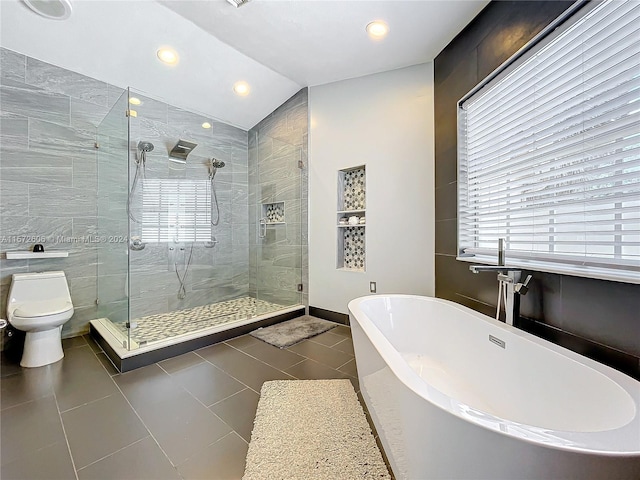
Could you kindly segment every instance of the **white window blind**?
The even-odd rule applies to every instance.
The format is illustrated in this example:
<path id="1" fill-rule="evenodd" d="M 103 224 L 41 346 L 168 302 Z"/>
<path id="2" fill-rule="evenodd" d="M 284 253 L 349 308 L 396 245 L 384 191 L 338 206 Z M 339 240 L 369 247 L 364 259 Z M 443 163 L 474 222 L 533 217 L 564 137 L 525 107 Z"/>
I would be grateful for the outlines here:
<path id="1" fill-rule="evenodd" d="M 211 217 L 210 188 L 208 180 L 145 179 L 142 188 L 142 229 L 141 236 L 143 242 L 154 243 L 175 241 L 180 242 L 205 242 L 211 240 Z"/>
<path id="2" fill-rule="evenodd" d="M 598 4 L 578 19 L 568 22 L 535 46 L 483 88 L 460 102 L 458 140 L 458 238 L 459 258 L 489 262 L 495 258 L 499 238 L 506 238 L 508 264 L 555 272 L 640 283 L 640 1 L 608 1 Z"/>

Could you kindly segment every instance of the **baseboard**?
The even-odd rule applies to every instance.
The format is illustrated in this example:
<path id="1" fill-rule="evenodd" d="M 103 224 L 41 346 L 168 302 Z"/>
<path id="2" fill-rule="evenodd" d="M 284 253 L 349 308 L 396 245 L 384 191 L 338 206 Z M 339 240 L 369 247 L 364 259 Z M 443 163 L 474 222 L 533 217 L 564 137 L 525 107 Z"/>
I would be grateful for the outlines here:
<path id="1" fill-rule="evenodd" d="M 309 306 L 309 315 L 331 321 L 345 325 L 349 326 L 349 315 L 333 311 L 320 308 L 319 307 Z"/>

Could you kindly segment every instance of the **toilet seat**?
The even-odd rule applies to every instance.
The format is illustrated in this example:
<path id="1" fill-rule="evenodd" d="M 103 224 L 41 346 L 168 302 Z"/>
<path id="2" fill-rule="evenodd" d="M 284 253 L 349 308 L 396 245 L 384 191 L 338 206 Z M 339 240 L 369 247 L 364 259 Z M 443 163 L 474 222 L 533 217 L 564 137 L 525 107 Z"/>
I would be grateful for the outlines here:
<path id="1" fill-rule="evenodd" d="M 66 299 L 63 298 L 44 301 L 35 301 L 27 302 L 17 305 L 13 311 L 9 311 L 9 315 L 10 321 L 16 328 L 27 331 L 42 331 L 48 328 L 53 328 L 63 324 L 73 315 L 74 311 L 72 303 Z"/>
<path id="2" fill-rule="evenodd" d="M 20 330 L 23 330 L 28 332 L 33 331 L 41 331 L 57 327 L 63 324 L 70 319 L 74 312 L 73 307 L 71 309 L 60 313 L 49 315 L 34 317 L 23 317 L 15 315 L 11 316 L 11 321 L 12 325 Z"/>
<path id="3" fill-rule="evenodd" d="M 56 315 L 67 312 L 73 309 L 72 303 L 65 299 L 56 299 L 58 300 L 36 301 L 20 304 L 13 312 L 13 316 L 24 318 L 33 318 Z"/>

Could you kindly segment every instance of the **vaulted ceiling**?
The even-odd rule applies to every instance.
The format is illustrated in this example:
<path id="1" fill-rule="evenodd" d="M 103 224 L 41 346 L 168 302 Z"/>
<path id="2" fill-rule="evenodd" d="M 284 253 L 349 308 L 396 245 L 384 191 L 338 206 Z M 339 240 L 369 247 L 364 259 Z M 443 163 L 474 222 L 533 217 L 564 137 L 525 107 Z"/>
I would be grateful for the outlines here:
<path id="1" fill-rule="evenodd" d="M 0 0 L 0 44 L 7 48 L 122 87 L 129 86 L 177 106 L 200 112 L 246 129 L 252 127 L 302 87 L 312 86 L 431 61 L 489 1 L 413 0 L 376 1 L 354 0 L 253 0 L 237 9 L 224 0 L 174 0 L 157 2 L 153 0 L 72 0 L 73 10 L 71 17 L 62 21 L 45 19 L 32 12 L 19 0 Z M 373 20 L 384 20 L 390 27 L 386 39 L 375 41 L 368 37 L 364 27 Z M 156 50 L 165 44 L 178 52 L 180 59 L 177 65 L 169 66 L 157 61 Z M 252 89 L 248 96 L 238 97 L 231 88 L 239 80 L 245 80 Z"/>

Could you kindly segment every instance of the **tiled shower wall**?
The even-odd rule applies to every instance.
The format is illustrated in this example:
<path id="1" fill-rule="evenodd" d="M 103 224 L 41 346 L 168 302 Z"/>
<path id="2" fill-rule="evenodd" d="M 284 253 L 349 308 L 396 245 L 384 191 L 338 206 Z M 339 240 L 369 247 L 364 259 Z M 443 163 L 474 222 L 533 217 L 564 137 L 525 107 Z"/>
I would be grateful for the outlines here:
<path id="1" fill-rule="evenodd" d="M 435 58 L 436 230 L 436 296 L 458 302 L 489 315 L 495 314 L 495 301 L 497 293 L 497 282 L 491 274 L 471 274 L 468 263 L 456 261 L 456 197 L 457 101 L 572 4 L 572 1 L 520 1 L 516 2 L 492 2 Z M 640 286 L 629 284 L 538 272 L 527 272 L 533 275 L 529 293 L 522 298 L 522 314 L 528 319 L 524 328 L 588 355 L 598 355 L 599 360 L 617 367 L 640 379 L 640 338 L 639 332 Z"/>
<path id="2" fill-rule="evenodd" d="M 293 304 L 302 303 L 308 306 L 308 157 L 308 88 L 301 90 L 249 131 L 249 242 L 250 290 L 252 295 L 271 302 Z M 261 204 L 285 202 L 285 224 L 268 226 L 265 238 L 258 238 L 258 221 L 261 215 Z M 299 283 L 303 285 L 302 295 L 296 290 Z"/>
<path id="3" fill-rule="evenodd" d="M 121 88 L 0 48 L 0 209 L 0 251 L 30 250 L 36 241 L 14 237 L 46 237 L 45 250 L 69 250 L 69 258 L 38 260 L 7 260 L 0 257 L 0 316 L 5 316 L 7 294 L 12 273 L 49 270 L 64 270 L 67 276 L 75 309 L 74 317 L 64 326 L 63 335 L 70 336 L 88 330 L 88 321 L 97 317 L 97 247 L 86 238 L 97 234 L 96 128 L 122 93 Z M 235 297 L 248 292 L 249 280 L 247 131 L 205 118 L 213 127 L 207 130 L 201 128 L 204 117 L 140 95 L 143 102 L 131 124 L 131 149 L 141 140 L 151 141 L 156 147 L 148 156 L 147 178 L 207 179 L 207 168 L 204 162 L 212 156 L 227 163 L 215 176 L 220 208 L 220 222 L 213 232 L 219 243 L 210 250 L 199 244 L 194 247 L 192 262 L 187 279 L 187 294 L 184 300 L 177 299 L 178 283 L 174 268 L 175 263 L 183 269 L 190 250 L 190 244 L 183 245 L 149 244 L 142 252 L 131 252 L 131 317 L 194 306 Z M 198 144 L 185 165 L 169 163 L 167 152 L 179 139 L 191 140 Z M 107 300 L 125 302 L 125 278 L 100 278 L 112 281 L 111 289 L 117 293 Z M 126 190 L 127 174 L 123 172 L 122 179 L 114 180 L 125 184 L 113 187 Z M 126 256 L 126 245 L 118 251 Z"/>
<path id="4" fill-rule="evenodd" d="M 131 318 L 189 308 L 232 299 L 248 294 L 249 284 L 248 197 L 248 152 L 246 131 L 132 92 L 143 103 L 135 108 L 138 116 L 131 118 L 131 143 L 133 147 L 141 140 L 154 143 L 155 149 L 147 154 L 146 179 L 182 180 L 208 180 L 208 161 L 212 158 L 225 162 L 225 166 L 216 172 L 215 184 L 220 214 L 219 224 L 210 231 L 218 242 L 210 249 L 202 242 L 195 243 L 191 254 L 191 243 L 147 243 L 143 251 L 130 251 L 130 314 Z M 180 138 L 197 144 L 183 164 L 169 161 L 168 152 Z M 191 255 L 191 262 L 185 282 L 186 294 L 184 299 L 178 298 L 179 283 L 175 268 L 183 275 Z M 138 217 L 140 197 L 133 196 L 132 211 Z M 130 222 L 131 236 L 140 235 L 138 223 Z M 201 127 L 205 121 L 213 126 L 207 130 Z M 133 164 L 129 175 L 132 179 L 135 172 Z"/>
<path id="5" fill-rule="evenodd" d="M 43 243 L 46 250 L 69 250 L 69 258 L 25 260 L 7 260 L 0 253 L 0 317 L 6 316 L 6 299 L 12 273 L 54 270 L 64 270 L 67 276 L 75 309 L 74 317 L 65 325 L 63 334 L 67 336 L 86 330 L 88 321 L 96 317 L 96 245 L 85 240 L 96 233 L 96 169 L 95 128 L 121 94 L 123 90 L 102 82 L 5 49 L 0 47 L 0 222 L 1 252 L 31 249 L 34 243 Z M 45 241 L 37 242 L 30 237 L 45 237 Z"/>

